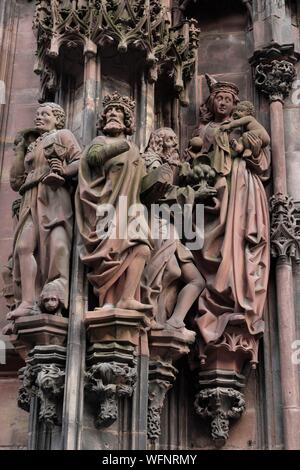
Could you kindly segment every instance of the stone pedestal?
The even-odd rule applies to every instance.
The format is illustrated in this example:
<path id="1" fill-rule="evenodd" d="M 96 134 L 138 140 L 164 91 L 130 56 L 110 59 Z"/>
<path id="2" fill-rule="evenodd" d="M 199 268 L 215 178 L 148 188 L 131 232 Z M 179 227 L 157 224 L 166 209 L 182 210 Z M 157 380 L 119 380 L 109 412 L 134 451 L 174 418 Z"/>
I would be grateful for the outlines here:
<path id="1" fill-rule="evenodd" d="M 68 319 L 61 317 L 48 314 L 40 314 L 31 316 L 19 318 L 15 323 L 14 334 L 10 336 L 10 340 L 23 359 L 26 359 L 30 350 L 37 345 L 40 346 L 51 345 L 64 346 L 66 345 L 66 341 L 68 329 Z"/>
<path id="2" fill-rule="evenodd" d="M 86 404 L 84 414 L 87 419 L 88 409 L 92 410 L 95 428 L 99 429 L 97 437 L 89 425 L 89 432 L 93 435 L 90 440 L 100 437 L 102 442 L 107 442 L 110 448 L 119 448 L 118 435 L 121 423 L 124 419 L 124 413 L 128 416 L 130 423 L 123 431 L 123 437 L 131 449 L 145 448 L 146 442 L 146 419 L 148 368 L 148 350 L 146 329 L 148 322 L 145 314 L 140 312 L 113 308 L 109 309 L 103 309 L 99 308 L 92 312 L 87 312 L 85 320 L 87 339 L 86 366 L 85 382 Z M 88 448 L 85 442 L 82 447 Z M 103 444 L 99 443 L 99 448 Z"/>
<path id="3" fill-rule="evenodd" d="M 26 366 L 19 370 L 19 377 L 22 383 L 19 390 L 18 403 L 19 407 L 30 413 L 29 424 L 29 439 L 28 448 L 33 449 L 60 449 L 63 394 L 65 378 L 66 351 L 66 342 L 68 330 L 68 319 L 54 315 L 42 314 L 19 318 L 15 323 L 14 332 L 9 338 L 16 350 L 25 361 Z"/>
<path id="4" fill-rule="evenodd" d="M 250 334 L 245 323 L 243 318 L 233 324 L 229 324 L 220 339 L 215 342 L 205 346 L 201 344 L 199 354 L 201 366 L 198 372 L 198 377 L 199 391 L 195 398 L 194 406 L 197 414 L 203 418 L 209 418 L 211 421 L 211 435 L 217 447 L 222 447 L 226 442 L 229 436 L 229 430 L 230 420 L 240 418 L 245 408 L 245 401 L 243 391 L 245 387 L 245 377 L 243 374 L 250 368 L 255 369 L 258 362 L 258 345 L 259 339 Z"/>
<path id="5" fill-rule="evenodd" d="M 171 329 L 155 330 L 150 331 L 149 336 L 150 361 L 149 364 L 149 383 L 148 422 L 147 431 L 149 442 L 149 448 L 155 449 L 157 441 L 161 433 L 160 419 L 165 399 L 167 393 L 172 387 L 178 372 L 173 363 L 190 352 L 189 345 L 193 344 L 195 339 L 195 334 L 185 329 L 185 334 L 179 330 Z"/>

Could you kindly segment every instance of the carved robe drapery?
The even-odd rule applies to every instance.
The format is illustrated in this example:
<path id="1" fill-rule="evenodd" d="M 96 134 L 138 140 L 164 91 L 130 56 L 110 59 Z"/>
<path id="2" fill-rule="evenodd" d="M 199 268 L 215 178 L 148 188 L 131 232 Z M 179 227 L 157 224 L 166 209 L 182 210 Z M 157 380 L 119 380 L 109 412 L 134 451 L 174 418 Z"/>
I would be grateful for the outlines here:
<path id="1" fill-rule="evenodd" d="M 150 245 L 147 221 L 140 212 L 134 210 L 134 204 L 140 204 L 140 193 L 142 180 L 146 173 L 144 163 L 135 144 L 131 143 L 128 151 L 112 158 L 103 165 L 93 168 L 89 165 L 88 156 L 90 148 L 94 145 L 105 145 L 113 140 L 102 136 L 94 139 L 82 157 L 79 173 L 79 184 L 76 196 L 76 210 L 78 227 L 83 241 L 82 253 L 82 260 L 90 269 L 88 277 L 95 290 L 96 295 L 99 295 L 100 306 L 120 296 L 124 285 L 125 271 L 135 258 L 136 254 L 134 248 L 141 244 Z M 125 237 L 116 226 L 116 236 L 102 236 L 99 232 L 101 218 L 99 210 L 108 204 L 115 209 L 117 226 L 119 218 L 125 217 L 128 227 Z M 139 218 L 140 232 L 131 231 L 130 227 L 134 227 Z M 127 208 L 121 205 L 122 196 L 126 199 Z M 136 299 L 139 300 L 140 293 L 136 291 Z M 127 207 L 131 211 L 128 216 Z"/>
<path id="2" fill-rule="evenodd" d="M 230 136 L 202 124 L 197 131 L 207 145 L 214 145 L 213 165 L 218 173 L 216 184 L 217 194 L 212 205 L 205 207 L 205 238 L 203 250 L 199 254 L 199 266 L 207 284 L 199 299 L 199 317 L 195 320 L 206 343 L 217 340 L 222 334 L 228 322 L 244 318 L 251 334 L 263 333 L 264 323 L 262 319 L 267 290 L 269 270 L 269 210 L 263 182 L 268 176 L 270 164 L 270 154 L 267 148 L 261 149 L 258 155 L 246 159 L 234 156 L 229 147 Z"/>
<path id="3" fill-rule="evenodd" d="M 37 272 L 36 290 L 37 298 L 46 284 L 53 282 L 58 283 L 63 296 L 63 307 L 68 308 L 69 286 L 69 266 L 73 225 L 73 211 L 69 188 L 67 184 L 58 188 L 54 188 L 42 182 L 43 177 L 50 171 L 48 162 L 44 155 L 43 142 L 47 134 L 43 134 L 29 149 L 24 159 L 25 174 L 11 178 L 11 185 L 15 190 L 19 190 L 23 195 L 19 215 L 19 220 L 15 232 L 13 250 L 13 277 L 16 284 L 16 291 L 20 291 L 21 278 L 18 251 L 18 243 L 20 235 L 26 230 L 26 225 L 31 217 L 36 233 L 37 246 L 35 256 L 38 271 Z M 81 150 L 73 134 L 68 129 L 63 129 L 52 132 L 57 142 L 67 148 L 64 165 L 69 165 L 80 159 Z M 59 227 L 63 228 L 59 240 L 61 248 L 57 247 L 58 237 L 55 244 L 51 237 L 52 232 Z"/>

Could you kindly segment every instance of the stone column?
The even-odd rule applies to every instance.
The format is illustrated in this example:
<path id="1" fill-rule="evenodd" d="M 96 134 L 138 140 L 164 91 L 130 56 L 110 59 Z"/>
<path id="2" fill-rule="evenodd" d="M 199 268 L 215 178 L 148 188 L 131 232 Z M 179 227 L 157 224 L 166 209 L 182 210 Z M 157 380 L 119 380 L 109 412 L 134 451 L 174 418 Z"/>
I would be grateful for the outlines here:
<path id="1" fill-rule="evenodd" d="M 87 288 L 85 274 L 85 270 L 80 260 L 79 247 L 79 234 L 76 227 L 74 236 L 73 249 L 72 271 L 70 305 L 69 313 L 70 323 L 68 338 L 66 370 L 66 378 L 63 415 L 63 427 L 62 431 L 63 439 L 63 450 L 75 450 L 80 448 L 82 427 L 80 425 L 83 413 L 84 387 L 84 378 L 86 347 L 84 319 L 87 308 Z M 85 45 L 84 54 L 84 87 L 83 91 L 84 107 L 82 118 L 82 130 L 81 139 L 84 146 L 88 145 L 95 136 L 96 132 L 97 96 L 100 79 L 100 65 L 97 60 L 97 47 L 90 41 Z"/>
<path id="2" fill-rule="evenodd" d="M 281 381 L 283 406 L 284 444 L 286 449 L 300 449 L 300 435 L 299 431 L 300 413 L 300 400 L 297 367 L 292 361 L 292 345 L 296 338 L 292 264 L 292 259 L 299 256 L 299 250 L 295 232 L 296 224 L 293 215 L 293 202 L 287 193 L 283 107 L 285 99 L 289 94 L 295 75 L 295 68 L 292 62 L 281 56 L 274 60 L 267 60 L 262 58 L 256 68 L 256 86 L 270 99 L 270 116 L 271 120 L 272 156 L 274 195 L 271 199 L 271 232 L 272 254 L 276 259 L 276 270 L 277 300 L 279 335 Z"/>
<path id="3" fill-rule="evenodd" d="M 95 49 L 87 51 L 84 58 L 85 62 L 84 69 L 84 105 L 82 129 L 82 142 L 84 146 L 88 145 L 95 136 L 96 132 L 96 114 L 97 112 L 96 107 L 97 91 L 98 77 L 100 77 L 100 65 L 97 60 L 97 48 L 95 44 Z"/>

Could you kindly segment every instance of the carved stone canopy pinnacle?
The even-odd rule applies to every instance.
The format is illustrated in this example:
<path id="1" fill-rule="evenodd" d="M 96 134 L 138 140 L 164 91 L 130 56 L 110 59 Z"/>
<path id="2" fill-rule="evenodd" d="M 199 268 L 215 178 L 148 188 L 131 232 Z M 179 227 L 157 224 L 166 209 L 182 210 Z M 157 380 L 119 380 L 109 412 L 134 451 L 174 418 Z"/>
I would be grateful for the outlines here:
<path id="1" fill-rule="evenodd" d="M 54 0 L 37 0 L 33 25 L 37 40 L 37 63 L 35 70 L 41 75 L 42 85 L 42 99 L 46 99 L 47 93 L 58 87 L 57 69 L 54 60 L 59 57 L 62 45 L 83 50 L 83 55 L 96 56 L 97 51 L 112 45 L 116 45 L 118 53 L 123 54 L 130 50 L 134 50 L 140 52 L 144 58 L 145 71 L 149 81 L 155 81 L 162 73 L 173 79 L 174 87 L 179 97 L 186 87 L 186 83 L 194 73 L 196 54 L 199 43 L 199 37 L 200 31 L 196 21 L 192 19 L 184 21 L 172 28 L 169 13 L 160 0 L 134 0 L 129 2 L 125 0 L 82 0 L 78 2 L 65 0 L 61 2 Z"/>

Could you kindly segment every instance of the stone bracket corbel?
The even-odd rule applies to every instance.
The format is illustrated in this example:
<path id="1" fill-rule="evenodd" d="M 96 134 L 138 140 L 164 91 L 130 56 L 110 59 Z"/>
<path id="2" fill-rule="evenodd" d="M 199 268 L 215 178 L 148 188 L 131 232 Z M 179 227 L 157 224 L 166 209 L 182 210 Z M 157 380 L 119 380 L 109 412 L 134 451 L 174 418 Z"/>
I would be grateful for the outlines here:
<path id="1" fill-rule="evenodd" d="M 169 362 L 153 361 L 149 363 L 149 377 L 148 400 L 148 406 L 147 429 L 148 439 L 155 442 L 161 434 L 161 427 L 160 425 L 163 406 L 167 392 L 171 389 L 175 380 L 178 370 Z"/>
<path id="2" fill-rule="evenodd" d="M 216 387 L 214 388 L 207 388 L 200 391 L 196 396 L 194 404 L 196 413 L 203 418 L 207 418 L 211 419 L 211 435 L 217 448 L 222 447 L 225 443 L 229 436 L 229 420 L 240 418 L 245 409 L 245 402 L 244 395 L 239 391 L 232 388 L 222 387 Z"/>
<path id="3" fill-rule="evenodd" d="M 88 369 L 86 373 L 86 381 L 85 388 L 88 393 L 95 396 L 99 410 L 95 418 L 95 426 L 98 428 L 109 426 L 118 419 L 118 399 L 132 396 L 136 384 L 137 376 L 137 371 L 135 363 L 131 368 L 129 365 L 115 362 L 103 362 L 101 363 L 95 364 Z"/>
<path id="4" fill-rule="evenodd" d="M 148 321 L 145 314 L 137 311 L 113 308 L 107 309 L 99 308 L 92 312 L 87 312 L 85 321 L 87 334 L 88 346 L 86 358 L 85 390 L 87 399 L 92 402 L 96 428 L 107 427 L 118 419 L 119 398 L 132 397 L 137 383 L 137 355 L 140 351 L 141 337 L 145 335 L 145 331 Z"/>
<path id="5" fill-rule="evenodd" d="M 165 329 L 163 330 L 151 330 L 148 337 L 150 354 L 149 371 L 148 406 L 148 417 L 147 430 L 148 438 L 154 446 L 161 433 L 160 423 L 160 419 L 167 392 L 171 389 L 175 380 L 178 370 L 172 365 L 176 361 L 190 352 L 189 346 L 193 344 L 195 340 L 195 333 L 191 332 L 187 333 L 183 333 L 175 329 Z"/>
<path id="6" fill-rule="evenodd" d="M 38 400 L 39 406 L 38 418 L 40 422 L 44 422 L 50 426 L 57 425 L 61 423 L 59 408 L 63 396 L 65 376 L 66 348 L 59 346 L 36 346 L 29 354 L 26 362 L 26 366 L 19 371 L 19 376 L 22 381 L 22 385 L 19 390 L 18 401 L 18 406 L 29 413 L 32 400 L 35 396 Z"/>

